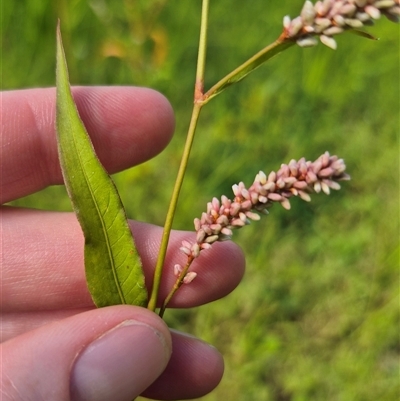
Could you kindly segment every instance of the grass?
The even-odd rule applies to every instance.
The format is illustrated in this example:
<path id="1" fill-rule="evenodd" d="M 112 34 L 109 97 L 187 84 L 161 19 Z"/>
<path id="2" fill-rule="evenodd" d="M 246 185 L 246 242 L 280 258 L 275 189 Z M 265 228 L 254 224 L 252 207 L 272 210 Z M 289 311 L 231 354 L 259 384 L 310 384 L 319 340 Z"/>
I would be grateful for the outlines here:
<path id="1" fill-rule="evenodd" d="M 338 50 L 333 51 L 321 45 L 311 49 L 292 48 L 269 62 L 237 86 L 230 88 L 206 107 L 202 114 L 175 224 L 178 229 L 192 229 L 192 219 L 202 213 L 209 198 L 231 193 L 230 186 L 240 181 L 251 183 L 258 170 L 277 169 L 281 163 L 303 156 L 313 159 L 326 150 L 345 158 L 352 181 L 343 184 L 343 190 L 330 196 L 315 195 L 311 204 L 293 200 L 290 213 L 275 206 L 267 218 L 235 233 L 234 239 L 242 246 L 247 256 L 247 272 L 242 284 L 227 298 L 201 308 L 167 312 L 166 319 L 175 328 L 188 331 L 212 343 L 223 352 L 226 363 L 226 373 L 220 386 L 203 400 L 301 401 L 305 400 L 344 401 L 394 401 L 400 394 L 399 369 L 399 154 L 399 27 L 383 19 L 367 30 L 381 40 L 372 42 L 346 33 L 338 37 Z M 3 90 L 54 85 L 56 19 L 60 16 L 72 83 L 83 85 L 139 85 L 152 87 L 164 93 L 170 100 L 176 112 L 177 132 L 168 149 L 156 159 L 114 177 L 130 217 L 162 225 L 174 178 L 172 166 L 177 167 L 191 108 L 200 12 L 200 2 L 164 1 L 78 1 L 23 0 L 3 3 Z M 206 88 L 279 35 L 283 14 L 298 15 L 303 2 L 283 0 L 274 4 L 259 0 L 246 4 L 238 0 L 222 0 L 211 4 L 209 43 L 206 74 Z M 63 187 L 53 187 L 13 203 L 22 206 L 63 210 L 71 210 Z M 155 180 L 164 183 L 163 188 L 148 185 Z"/>

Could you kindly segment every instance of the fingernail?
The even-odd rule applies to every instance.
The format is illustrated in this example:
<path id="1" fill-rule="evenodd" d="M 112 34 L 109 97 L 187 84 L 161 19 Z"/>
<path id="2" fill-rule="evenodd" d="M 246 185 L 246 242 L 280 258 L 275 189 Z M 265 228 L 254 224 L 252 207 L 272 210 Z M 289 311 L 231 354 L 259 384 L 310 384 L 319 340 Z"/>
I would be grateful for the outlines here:
<path id="1" fill-rule="evenodd" d="M 110 401 L 130 401 L 146 389 L 163 371 L 170 357 L 170 350 L 163 335 L 152 327 L 139 321 L 130 320 L 125 321 L 102 335 L 86 347 L 78 357 L 72 370 L 70 388 L 72 401 Z"/>

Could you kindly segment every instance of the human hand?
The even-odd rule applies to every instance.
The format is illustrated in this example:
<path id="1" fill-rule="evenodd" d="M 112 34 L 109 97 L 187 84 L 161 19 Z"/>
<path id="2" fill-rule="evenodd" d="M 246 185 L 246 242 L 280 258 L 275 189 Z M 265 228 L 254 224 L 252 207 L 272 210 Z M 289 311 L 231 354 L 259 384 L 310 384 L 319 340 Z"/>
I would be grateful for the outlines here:
<path id="1" fill-rule="evenodd" d="M 223 360 L 218 351 L 196 338 L 170 330 L 156 314 L 144 308 L 122 305 L 95 309 L 86 286 L 83 260 L 83 235 L 74 214 L 34 210 L 2 206 L 1 211 L 2 260 L 1 307 L 1 355 L 2 359 L 1 390 L 2 400 L 97 400 L 129 401 L 140 394 L 157 399 L 176 399 L 200 397 L 213 389 L 220 381 L 223 371 Z M 161 151 L 170 140 L 174 124 L 172 110 L 166 99 L 150 89 L 121 87 L 75 87 L 73 92 L 80 114 L 91 137 L 99 157 L 108 172 L 114 173 L 149 159 Z M 54 184 L 62 184 L 55 134 L 55 88 L 7 92 L 2 93 L 1 204 Z M 196 271 L 202 273 L 189 285 L 183 286 L 169 304 L 173 307 L 192 307 L 223 297 L 235 288 L 243 275 L 244 259 L 240 249 L 231 242 L 217 244 L 197 260 Z M 142 258 L 147 284 L 150 289 L 162 229 L 145 223 L 130 222 L 138 250 Z M 166 296 L 174 281 L 173 265 L 185 257 L 179 250 L 182 239 L 194 234 L 172 232 L 159 299 Z"/>

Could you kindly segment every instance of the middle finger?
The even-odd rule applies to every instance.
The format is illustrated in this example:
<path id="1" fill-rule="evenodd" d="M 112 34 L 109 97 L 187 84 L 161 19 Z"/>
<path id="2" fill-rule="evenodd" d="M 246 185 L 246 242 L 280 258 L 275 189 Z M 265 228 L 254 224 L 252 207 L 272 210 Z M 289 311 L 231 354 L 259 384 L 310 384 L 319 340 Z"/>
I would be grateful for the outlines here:
<path id="1" fill-rule="evenodd" d="M 3 246 L 2 311 L 7 312 L 66 309 L 94 307 L 86 285 L 84 269 L 84 238 L 80 227 L 73 213 L 52 212 L 5 207 L 2 211 Z M 170 303 L 171 307 L 190 307 L 206 303 L 225 296 L 235 288 L 243 275 L 244 267 L 244 259 L 241 251 L 233 242 L 216 243 L 211 250 L 203 251 L 199 258 L 193 263 L 193 268 L 199 275 L 190 285 L 185 285 L 179 290 Z M 147 285 L 150 289 L 161 236 L 161 228 L 144 223 L 130 222 L 138 251 L 141 257 Z M 183 264 L 186 257 L 179 250 L 182 240 L 194 238 L 193 233 L 176 231 L 172 233 L 159 295 L 159 299 L 163 300 L 172 287 L 176 278 L 172 273 L 174 264 L 179 263 Z"/>

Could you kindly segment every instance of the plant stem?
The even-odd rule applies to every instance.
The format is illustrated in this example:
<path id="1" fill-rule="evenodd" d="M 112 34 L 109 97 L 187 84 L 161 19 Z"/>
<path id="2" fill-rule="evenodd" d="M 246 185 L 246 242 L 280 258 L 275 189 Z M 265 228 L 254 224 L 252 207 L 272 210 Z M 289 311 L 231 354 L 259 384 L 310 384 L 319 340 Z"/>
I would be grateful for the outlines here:
<path id="1" fill-rule="evenodd" d="M 198 55 L 196 75 L 195 88 L 194 99 L 195 103 L 203 97 L 204 85 L 205 62 L 206 58 L 207 31 L 208 21 L 209 0 L 203 0 L 202 8 L 201 23 L 200 34 Z"/>
<path id="2" fill-rule="evenodd" d="M 209 0 L 203 0 L 202 5 L 201 22 L 197 66 L 194 93 L 194 104 L 190 123 L 183 153 L 166 218 L 159 252 L 154 274 L 153 287 L 148 305 L 148 309 L 155 311 L 157 304 L 159 290 L 162 276 L 162 272 L 167 250 L 170 234 L 178 200 L 179 195 L 183 182 L 199 116 L 202 106 L 229 86 L 241 80 L 255 69 L 278 53 L 295 44 L 295 42 L 287 38 L 284 31 L 277 40 L 260 51 L 223 78 L 204 94 L 204 79 L 206 52 Z M 161 314 L 164 312 L 166 304 L 182 283 L 178 278 L 179 285 L 172 290 L 161 310 Z"/>
<path id="3" fill-rule="evenodd" d="M 148 309 L 155 311 L 157 303 L 158 294 L 161 281 L 162 272 L 168 245 L 169 238 L 175 212 L 187 165 L 193 141 L 198 119 L 202 106 L 196 103 L 193 108 L 191 120 L 185 145 L 181 161 L 168 210 L 164 227 L 159 253 L 155 270 L 153 286 L 151 296 L 148 305 Z"/>
<path id="4" fill-rule="evenodd" d="M 209 0 L 203 0 L 202 8 L 200 34 L 195 86 L 194 95 L 194 105 L 185 145 L 181 161 L 170 202 L 165 223 L 159 252 L 155 270 L 152 290 L 148 305 L 148 309 L 155 311 L 157 304 L 158 295 L 161 282 L 163 267 L 166 255 L 170 234 L 178 200 L 189 158 L 200 112 L 203 104 L 197 101 L 203 97 L 204 77 L 206 53 L 207 28 L 209 4 Z"/>

